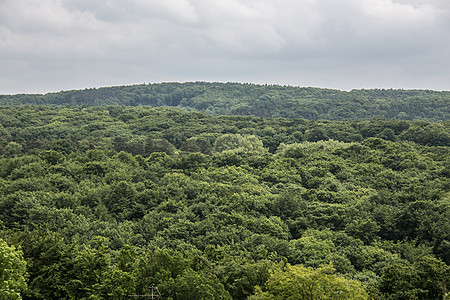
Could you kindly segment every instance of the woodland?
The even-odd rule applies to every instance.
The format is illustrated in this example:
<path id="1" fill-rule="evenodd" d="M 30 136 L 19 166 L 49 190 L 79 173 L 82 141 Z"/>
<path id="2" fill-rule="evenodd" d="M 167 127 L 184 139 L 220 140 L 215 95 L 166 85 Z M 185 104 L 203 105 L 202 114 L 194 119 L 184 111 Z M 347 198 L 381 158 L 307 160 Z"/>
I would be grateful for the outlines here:
<path id="1" fill-rule="evenodd" d="M 148 299 L 156 289 L 166 299 L 446 299 L 450 287 L 450 146 L 449 92 L 388 90 L 362 90 L 347 92 L 323 89 L 239 84 L 197 83 L 168 83 L 71 91 L 41 95 L 0 95 L 0 299 Z"/>
<path id="2" fill-rule="evenodd" d="M 78 105 L 99 106 L 114 105 L 137 106 L 141 105 L 154 107 L 165 106 L 176 107 L 214 115 L 236 115 L 283 118 L 300 118 L 312 120 L 370 120 L 374 118 L 409 120 L 422 120 L 432 122 L 450 120 L 450 91 L 377 89 L 344 91 L 320 88 L 271 85 L 263 85 L 236 83 L 219 83 L 199 82 L 175 83 L 146 84 L 65 91 L 54 93 L 32 95 L 28 94 L 10 95 L 0 95 L 0 105 L 21 105 L 25 104 L 50 105 Z"/>

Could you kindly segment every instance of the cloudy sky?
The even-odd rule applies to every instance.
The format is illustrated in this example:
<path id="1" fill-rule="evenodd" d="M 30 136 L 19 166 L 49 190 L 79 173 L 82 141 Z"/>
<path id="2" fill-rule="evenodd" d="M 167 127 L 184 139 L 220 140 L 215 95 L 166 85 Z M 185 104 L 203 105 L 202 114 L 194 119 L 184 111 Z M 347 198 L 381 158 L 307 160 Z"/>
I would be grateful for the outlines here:
<path id="1" fill-rule="evenodd" d="M 42 93 L 61 90 L 170 81 L 205 81 L 267 83 L 334 88 L 346 90 L 362 88 L 407 88 L 450 90 L 450 0 L 101 0 L 0 0 L 0 94 L 15 93 Z"/>

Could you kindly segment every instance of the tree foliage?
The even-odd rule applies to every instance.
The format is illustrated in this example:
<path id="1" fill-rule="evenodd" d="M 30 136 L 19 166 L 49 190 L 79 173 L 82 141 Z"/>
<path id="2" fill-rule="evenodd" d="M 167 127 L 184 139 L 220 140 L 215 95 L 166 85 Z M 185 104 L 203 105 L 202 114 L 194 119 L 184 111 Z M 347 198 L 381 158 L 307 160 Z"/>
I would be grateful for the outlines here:
<path id="1" fill-rule="evenodd" d="M 20 292 L 26 288 L 25 274 L 26 270 L 26 263 L 23 257 L 23 254 L 21 250 L 16 248 L 15 245 L 9 246 L 4 240 L 0 239 L 0 299 L 21 299 Z"/>
<path id="2" fill-rule="evenodd" d="M 187 82 L 189 83 L 169 83 L 147 84 L 66 91 L 41 95 L 24 94 L 14 95 L 0 95 L 0 105 L 18 105 L 22 104 L 43 105 L 77 105 L 102 106 L 113 105 L 136 106 L 142 105 L 155 107 L 168 106 L 187 109 L 215 115 L 234 115 L 268 117 L 301 118 L 312 120 L 368 120 L 376 118 L 408 120 L 444 121 L 449 119 L 449 108 L 450 92 L 446 91 L 385 89 L 353 90 L 349 92 L 336 90 L 320 88 L 229 83 Z M 124 123 L 133 122 L 134 116 L 125 112 L 118 116 Z M 314 130 L 310 132 L 312 138 L 320 136 L 320 130 Z"/>
<path id="3" fill-rule="evenodd" d="M 301 300 L 316 299 L 356 299 L 361 300 L 368 299 L 368 295 L 362 286 L 360 282 L 342 277 L 334 274 L 334 270 L 331 266 L 321 267 L 317 269 L 307 268 L 301 265 L 294 266 L 288 264 L 275 270 L 270 276 L 264 287 L 264 291 L 258 287 L 256 289 L 256 294 L 248 299 L 297 299 Z"/>
<path id="4" fill-rule="evenodd" d="M 166 299 L 234 299 L 288 297 L 298 294 L 297 278 L 303 278 L 314 294 L 337 298 L 337 292 L 379 299 L 441 299 L 448 289 L 450 254 L 450 221 L 448 146 L 448 122 L 373 119 L 369 121 L 311 121 L 302 119 L 264 118 L 245 116 L 213 116 L 166 107 L 84 106 L 51 107 L 39 106 L 18 106 L 0 108 L 0 237 L 12 246 L 1 246 L 26 261 L 27 276 L 18 268 L 28 286 L 15 289 L 26 299 L 120 299 L 128 296 L 149 294 L 155 285 Z"/>

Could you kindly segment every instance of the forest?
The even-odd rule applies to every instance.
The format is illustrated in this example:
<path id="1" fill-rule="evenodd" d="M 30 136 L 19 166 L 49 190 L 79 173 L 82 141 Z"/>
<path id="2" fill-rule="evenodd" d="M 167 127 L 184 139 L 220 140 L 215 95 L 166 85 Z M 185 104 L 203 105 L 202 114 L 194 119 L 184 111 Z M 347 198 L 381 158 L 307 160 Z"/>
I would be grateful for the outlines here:
<path id="1" fill-rule="evenodd" d="M 265 117 L 301 118 L 311 120 L 370 120 L 374 118 L 409 120 L 421 120 L 433 122 L 450 120 L 450 91 L 377 89 L 344 91 L 320 88 L 234 83 L 220 83 L 196 82 L 178 83 L 174 82 L 98 88 L 93 88 L 82 90 L 64 91 L 42 95 L 38 94 L 0 95 L 0 105 L 21 105 L 25 104 L 50 105 L 80 105 L 99 106 L 114 105 L 137 106 L 141 105 L 156 107 L 165 106 L 176 107 L 214 115 L 237 115 Z"/>
<path id="2" fill-rule="evenodd" d="M 0 95 L 0 185 L 0 299 L 144 299 L 157 290 L 165 299 L 446 299 L 450 286 L 450 130 L 448 92 L 384 90 L 342 92 L 322 89 L 211 83 L 178 84 L 174 83 L 73 91 L 42 95 Z M 270 94 L 275 100 L 263 110 L 260 100 Z M 302 115 L 310 108 L 317 112 L 309 117 Z M 248 89 L 241 99 L 233 96 Z M 159 95 L 153 99 L 147 89 Z"/>

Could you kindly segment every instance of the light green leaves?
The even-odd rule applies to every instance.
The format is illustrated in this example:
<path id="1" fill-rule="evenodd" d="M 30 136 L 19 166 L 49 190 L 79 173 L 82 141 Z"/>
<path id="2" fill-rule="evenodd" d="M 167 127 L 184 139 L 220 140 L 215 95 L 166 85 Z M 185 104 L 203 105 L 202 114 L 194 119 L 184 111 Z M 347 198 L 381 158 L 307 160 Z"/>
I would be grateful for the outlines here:
<path id="1" fill-rule="evenodd" d="M 20 293 L 22 289 L 26 288 L 25 276 L 26 268 L 26 263 L 23 257 L 22 251 L 20 249 L 16 249 L 15 246 L 10 246 L 4 241 L 0 238 L 0 299 L 22 299 Z"/>
<path id="2" fill-rule="evenodd" d="M 280 299 L 293 300 L 319 299 L 350 300 L 350 299 L 359 300 L 368 299 L 368 295 L 363 288 L 360 282 L 335 275 L 332 266 L 327 266 L 316 269 L 308 268 L 301 265 L 293 266 L 287 263 L 281 266 L 272 273 L 265 285 L 265 291 L 259 288 L 256 289 L 256 294 L 248 298 L 254 300 L 259 299 L 276 300 Z"/>

